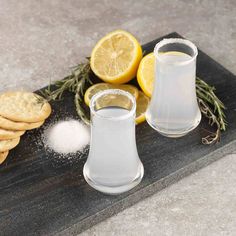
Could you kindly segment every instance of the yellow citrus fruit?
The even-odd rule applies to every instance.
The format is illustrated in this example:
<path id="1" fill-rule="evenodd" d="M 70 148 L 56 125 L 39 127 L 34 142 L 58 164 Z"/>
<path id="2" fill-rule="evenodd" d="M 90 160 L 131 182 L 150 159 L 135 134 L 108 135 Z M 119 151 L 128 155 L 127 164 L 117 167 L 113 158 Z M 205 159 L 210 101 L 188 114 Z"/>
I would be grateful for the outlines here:
<path id="1" fill-rule="evenodd" d="M 119 89 L 124 90 L 130 93 L 137 99 L 139 95 L 139 91 L 138 90 L 135 86 L 127 84 L 118 85 L 114 84 L 104 83 L 97 83 L 88 88 L 85 93 L 84 98 L 85 104 L 89 106 L 92 96 L 101 91 L 108 89 Z"/>
<path id="2" fill-rule="evenodd" d="M 145 113 L 147 109 L 149 103 L 149 99 L 143 92 L 139 91 L 139 95 L 137 99 L 136 100 L 137 107 L 136 108 L 136 124 L 139 124 L 145 121 Z"/>
<path id="3" fill-rule="evenodd" d="M 139 85 L 145 94 L 149 97 L 151 97 L 153 89 L 154 77 L 154 68 L 155 60 L 154 53 L 150 53 L 143 58 L 140 63 L 137 74 L 137 80 L 139 84 Z"/>
<path id="4" fill-rule="evenodd" d="M 136 76 L 137 70 L 140 62 L 142 58 L 142 49 L 139 43 L 134 36 L 127 32 L 122 30 L 117 30 L 112 32 L 111 32 L 101 39 L 95 46 L 92 51 L 90 62 L 91 68 L 96 75 L 101 79 L 106 82 L 116 84 L 120 84 L 125 83 L 129 81 Z"/>

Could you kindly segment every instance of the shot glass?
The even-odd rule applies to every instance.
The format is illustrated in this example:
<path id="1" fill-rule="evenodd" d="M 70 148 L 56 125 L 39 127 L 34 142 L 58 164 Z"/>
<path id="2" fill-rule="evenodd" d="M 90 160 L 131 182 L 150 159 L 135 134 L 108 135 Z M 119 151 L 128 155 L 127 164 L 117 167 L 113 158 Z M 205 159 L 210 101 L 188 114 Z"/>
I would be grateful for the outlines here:
<path id="1" fill-rule="evenodd" d="M 195 81 L 196 79 L 196 60 L 198 53 L 196 46 L 188 40 L 176 38 L 169 39 L 165 39 L 161 41 L 156 45 L 154 50 L 155 60 L 155 77 L 153 94 L 148 108 L 146 114 L 146 118 L 149 125 L 163 135 L 169 137 L 180 137 L 185 135 L 192 130 L 197 127 L 201 119 L 201 113 L 197 102 Z"/>
<path id="2" fill-rule="evenodd" d="M 135 133 L 135 121 L 136 105 L 135 98 L 130 93 L 117 89 L 110 89 L 101 92 L 93 96 L 90 103 L 91 121 L 91 138 L 89 154 L 83 170 L 84 177 L 88 184 L 97 190 L 109 194 L 118 194 L 129 190 L 139 184 L 142 179 L 144 173 L 144 169 L 137 152 Z"/>

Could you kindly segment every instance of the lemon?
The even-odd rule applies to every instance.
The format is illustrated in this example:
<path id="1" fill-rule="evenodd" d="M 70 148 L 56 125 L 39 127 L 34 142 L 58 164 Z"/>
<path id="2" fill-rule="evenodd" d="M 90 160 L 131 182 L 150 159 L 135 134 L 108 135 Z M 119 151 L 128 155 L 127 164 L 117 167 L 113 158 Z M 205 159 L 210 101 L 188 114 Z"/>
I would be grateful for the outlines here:
<path id="1" fill-rule="evenodd" d="M 120 85 L 105 83 L 97 83 L 88 88 L 85 93 L 84 98 L 85 104 L 89 106 L 92 96 L 101 91 L 108 89 L 119 89 L 124 90 L 130 93 L 137 99 L 139 95 L 139 91 L 138 90 L 135 86 L 126 84 Z"/>
<path id="2" fill-rule="evenodd" d="M 136 76 L 137 70 L 140 62 L 142 58 L 142 49 L 139 43 L 134 36 L 127 32 L 122 30 L 117 30 L 112 32 L 111 32 L 104 37 L 97 43 L 92 51 L 90 62 L 91 68 L 96 75 L 101 79 L 106 82 L 116 84 L 120 84 L 125 83 L 129 81 Z"/>
<path id="3" fill-rule="evenodd" d="M 143 92 L 139 91 L 139 95 L 136 101 L 137 106 L 136 109 L 136 120 L 135 118 L 136 124 L 139 124 L 145 121 L 145 113 L 147 109 L 149 103 L 149 99 Z"/>
<path id="4" fill-rule="evenodd" d="M 139 85 L 145 94 L 149 97 L 151 97 L 153 89 L 154 78 L 154 74 L 155 58 L 154 53 L 150 53 L 143 58 L 140 63 L 137 74 L 137 80 L 139 84 Z"/>

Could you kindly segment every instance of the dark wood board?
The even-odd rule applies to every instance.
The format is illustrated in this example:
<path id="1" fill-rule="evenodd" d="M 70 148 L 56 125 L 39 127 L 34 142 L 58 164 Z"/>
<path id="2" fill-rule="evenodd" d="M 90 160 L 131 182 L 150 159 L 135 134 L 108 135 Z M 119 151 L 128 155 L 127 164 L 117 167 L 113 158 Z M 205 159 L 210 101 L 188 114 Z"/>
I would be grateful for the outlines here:
<path id="1" fill-rule="evenodd" d="M 177 139 L 165 138 L 152 129 L 145 123 L 138 126 L 136 130 L 138 152 L 145 168 L 145 174 L 142 183 L 129 192 L 116 196 L 109 196 L 92 189 L 83 179 L 82 169 L 88 154 L 74 156 L 69 160 L 58 159 L 53 153 L 47 152 L 43 146 L 39 144 L 43 128 L 28 132 L 23 137 L 19 146 L 14 149 L 4 164 L 0 166 L 0 235 L 75 235 L 80 232 L 145 198 L 204 166 L 221 157 L 232 150 L 236 139 L 236 77 L 204 53 L 200 49 L 197 64 L 197 75 L 216 87 L 217 94 L 227 107 L 228 130 L 222 134 L 221 142 L 212 146 L 205 146 L 201 144 L 202 127 L 206 126 L 206 120 L 202 121 L 199 127 L 185 137 Z M 67 94 L 66 98 L 58 103 L 53 103 L 53 113 L 46 125 L 60 118 L 77 117 L 75 112 L 72 94 Z M 146 52 L 151 52 L 160 38 L 142 46 Z M 176 33 L 172 33 L 163 37 L 182 37 Z"/>

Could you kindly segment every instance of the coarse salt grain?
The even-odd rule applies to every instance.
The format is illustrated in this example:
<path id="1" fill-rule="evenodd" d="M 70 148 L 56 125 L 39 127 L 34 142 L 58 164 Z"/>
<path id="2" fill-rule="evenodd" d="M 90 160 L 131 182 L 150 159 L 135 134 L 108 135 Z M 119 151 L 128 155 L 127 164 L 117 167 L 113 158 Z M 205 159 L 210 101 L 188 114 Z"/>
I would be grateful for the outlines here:
<path id="1" fill-rule="evenodd" d="M 44 134 L 45 144 L 46 146 L 56 152 L 63 154 L 76 153 L 77 151 L 81 151 L 89 142 L 90 138 L 90 133 L 88 128 L 77 120 L 70 120 L 66 121 L 60 121 L 47 129 Z"/>

